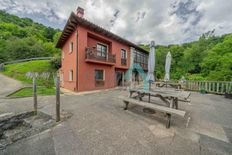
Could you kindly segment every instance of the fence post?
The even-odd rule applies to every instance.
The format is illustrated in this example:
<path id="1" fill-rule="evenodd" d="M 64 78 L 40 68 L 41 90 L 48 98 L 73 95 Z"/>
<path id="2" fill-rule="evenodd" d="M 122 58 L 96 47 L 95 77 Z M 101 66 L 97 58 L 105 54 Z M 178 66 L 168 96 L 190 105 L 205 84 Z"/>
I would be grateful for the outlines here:
<path id="1" fill-rule="evenodd" d="M 212 82 L 209 82 L 209 92 L 213 91 L 212 90 L 212 86 L 211 88 L 212 85 Z"/>
<path id="2" fill-rule="evenodd" d="M 183 89 L 188 90 L 188 84 L 189 84 L 187 80 L 183 83 L 183 85 L 185 88 Z"/>
<path id="3" fill-rule="evenodd" d="M 37 114 L 37 86 L 36 79 L 37 78 L 33 77 L 33 93 L 34 107 L 34 112 L 36 116 Z"/>
<path id="4" fill-rule="evenodd" d="M 226 83 L 226 91 L 224 91 L 228 93 L 229 91 L 229 83 Z"/>
<path id="5" fill-rule="evenodd" d="M 222 82 L 222 87 L 221 92 L 223 95 L 224 91 L 224 82 Z"/>
<path id="6" fill-rule="evenodd" d="M 56 122 L 59 122 L 60 120 L 60 79 L 58 75 L 57 74 L 56 81 Z"/>
<path id="7" fill-rule="evenodd" d="M 207 82 L 205 80 L 205 89 L 207 92 Z"/>

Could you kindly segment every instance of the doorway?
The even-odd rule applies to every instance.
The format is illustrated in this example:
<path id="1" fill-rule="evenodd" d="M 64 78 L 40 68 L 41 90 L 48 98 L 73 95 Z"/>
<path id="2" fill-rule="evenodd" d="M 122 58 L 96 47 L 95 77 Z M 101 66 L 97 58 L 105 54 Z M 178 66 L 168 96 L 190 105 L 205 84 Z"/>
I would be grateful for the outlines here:
<path id="1" fill-rule="evenodd" d="M 116 81 L 116 86 L 122 86 L 123 84 L 122 79 L 123 81 L 123 72 L 117 71 L 116 72 L 116 79 L 115 77 Z"/>

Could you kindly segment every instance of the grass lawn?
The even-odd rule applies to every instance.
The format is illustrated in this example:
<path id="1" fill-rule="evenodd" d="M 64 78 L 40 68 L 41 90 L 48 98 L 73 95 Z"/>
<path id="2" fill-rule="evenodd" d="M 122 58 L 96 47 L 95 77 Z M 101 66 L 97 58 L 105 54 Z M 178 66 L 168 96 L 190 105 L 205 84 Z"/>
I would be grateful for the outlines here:
<path id="1" fill-rule="evenodd" d="M 35 61 L 31 61 L 14 64 L 10 64 L 5 66 L 4 71 L 2 71 L 2 73 L 8 76 L 23 82 L 25 83 L 32 84 L 32 79 L 27 77 L 26 74 L 29 72 L 34 73 L 38 73 L 39 75 L 43 73 L 50 73 L 50 77 L 48 79 L 42 78 L 41 77 L 37 78 L 37 84 L 40 86 L 54 86 L 53 74 L 57 71 L 53 69 L 52 70 L 51 64 L 50 66 L 49 60 L 33 60 Z"/>
<path id="2" fill-rule="evenodd" d="M 19 91 L 9 96 L 12 97 L 22 97 L 33 96 L 33 88 L 24 88 Z M 55 95 L 55 88 L 51 87 L 53 88 L 41 87 L 37 87 L 37 95 L 40 96 Z"/>

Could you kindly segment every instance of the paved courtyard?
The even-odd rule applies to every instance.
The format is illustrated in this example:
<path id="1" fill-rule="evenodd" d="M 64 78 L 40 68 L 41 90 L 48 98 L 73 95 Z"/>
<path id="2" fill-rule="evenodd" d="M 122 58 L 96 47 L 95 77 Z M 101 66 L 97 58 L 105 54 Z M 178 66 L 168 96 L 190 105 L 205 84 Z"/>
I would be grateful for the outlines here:
<path id="1" fill-rule="evenodd" d="M 25 139 L 18 141 L 12 145 L 8 146 L 5 150 L 0 150 L 0 154 L 12 154 L 23 155 L 32 154 L 51 155 L 55 154 L 62 155 L 74 155 L 78 154 L 82 155 L 95 154 L 103 155 L 104 154 L 124 154 L 128 155 L 155 154 L 175 154 L 179 155 L 194 154 L 232 154 L 232 101 L 224 98 L 223 96 L 213 95 L 202 95 L 198 93 L 192 93 L 191 97 L 191 103 L 180 103 L 179 107 L 187 112 L 186 118 L 172 117 L 171 129 L 165 129 L 165 123 L 166 119 L 162 113 L 149 114 L 143 112 L 143 108 L 138 106 L 130 105 L 128 111 L 123 110 L 124 105 L 122 101 L 118 99 L 118 96 L 127 94 L 127 91 L 117 90 L 111 90 L 90 94 L 81 95 L 69 94 L 65 94 L 61 96 L 61 104 L 62 114 L 72 114 L 72 117 L 58 124 L 54 127 L 41 133 Z M 33 106 L 32 104 L 33 98 L 29 98 L 13 99 L 0 99 L 0 115 L 10 115 L 26 111 L 32 110 Z M 45 97 L 38 97 L 39 110 L 55 116 L 55 96 L 47 96 Z"/>

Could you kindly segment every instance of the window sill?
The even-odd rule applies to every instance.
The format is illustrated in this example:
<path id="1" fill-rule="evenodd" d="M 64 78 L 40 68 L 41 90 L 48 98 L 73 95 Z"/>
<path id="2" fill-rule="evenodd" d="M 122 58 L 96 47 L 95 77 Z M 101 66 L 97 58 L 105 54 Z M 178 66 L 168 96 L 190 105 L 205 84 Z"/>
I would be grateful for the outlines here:
<path id="1" fill-rule="evenodd" d="M 104 87 L 105 83 L 105 81 L 103 80 L 95 80 L 95 87 Z"/>

